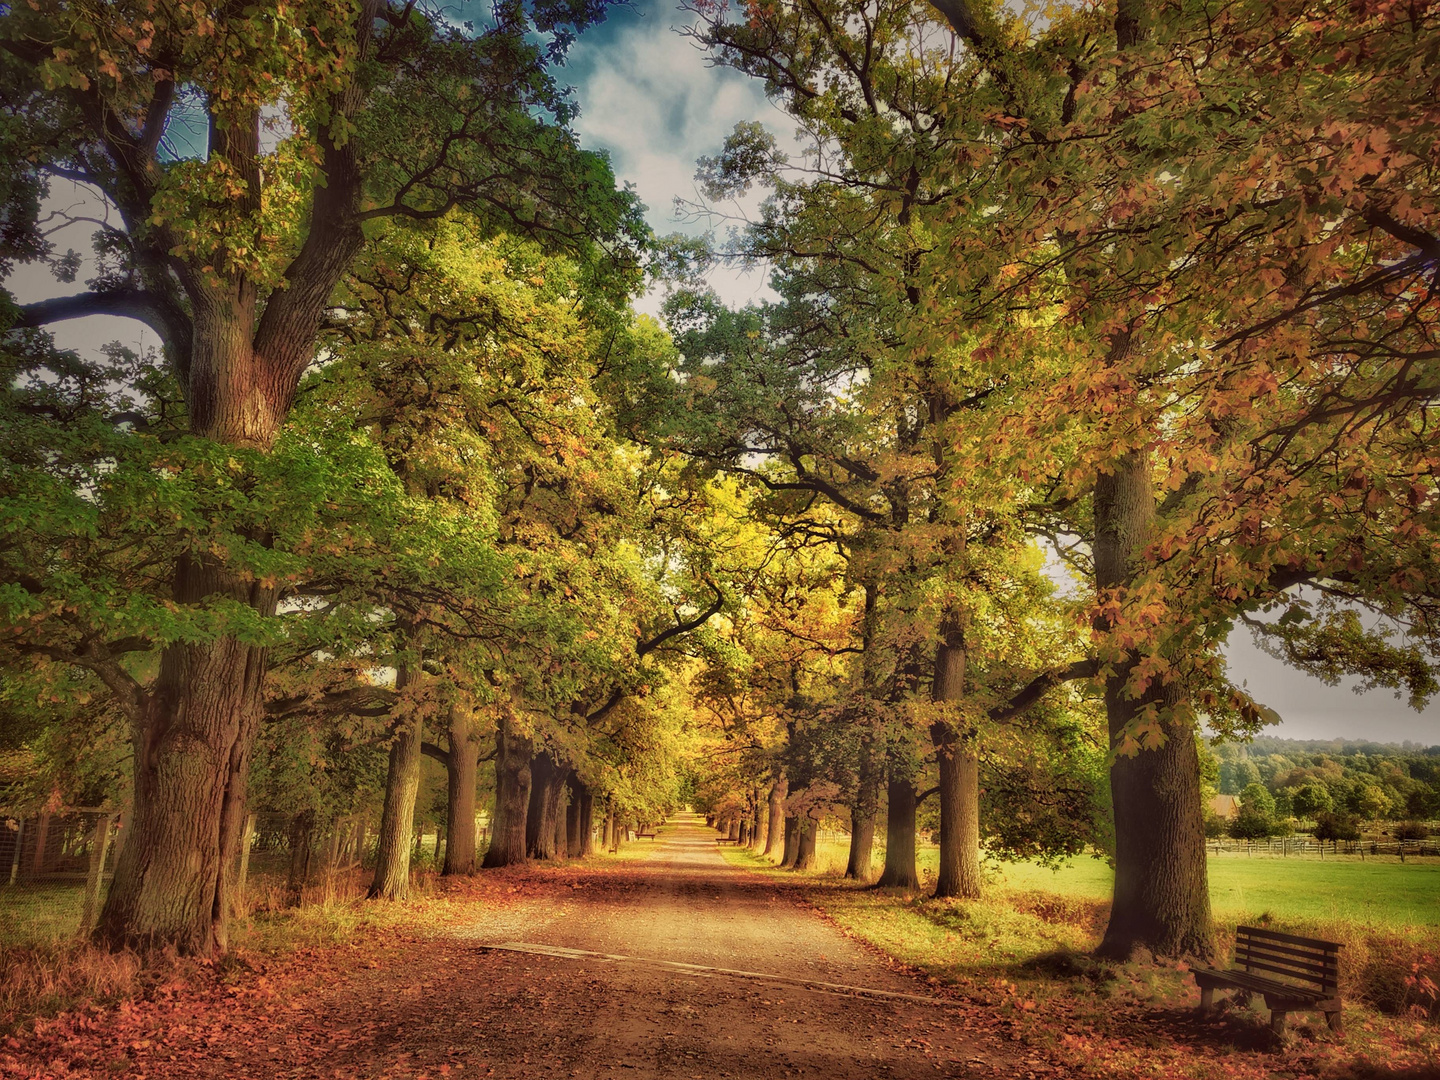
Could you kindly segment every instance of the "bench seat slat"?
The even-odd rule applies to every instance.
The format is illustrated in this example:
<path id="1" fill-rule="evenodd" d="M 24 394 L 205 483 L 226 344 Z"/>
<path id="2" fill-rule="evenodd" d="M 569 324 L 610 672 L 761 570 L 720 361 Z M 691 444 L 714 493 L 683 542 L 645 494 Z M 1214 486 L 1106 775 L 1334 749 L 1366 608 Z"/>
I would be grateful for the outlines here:
<path id="1" fill-rule="evenodd" d="M 1266 938 L 1281 942 L 1320 949 L 1327 952 L 1337 952 L 1344 947 L 1341 944 L 1268 930 L 1258 927 L 1243 926 L 1237 928 L 1237 937 L 1247 935 L 1260 939 Z"/>
<path id="2" fill-rule="evenodd" d="M 1284 957 L 1276 957 L 1263 954 L 1236 951 L 1235 962 L 1239 966 L 1263 965 L 1269 970 L 1284 969 L 1284 973 L 1291 974 L 1295 977 L 1320 980 L 1333 979 L 1338 976 L 1338 969 L 1333 967 L 1306 965 Z"/>
<path id="3" fill-rule="evenodd" d="M 1327 967 L 1338 967 L 1338 955 L 1334 953 L 1307 951 L 1290 946 L 1260 941 L 1237 936 L 1236 946 L 1237 956 L 1242 950 L 1290 957 Z"/>
<path id="4" fill-rule="evenodd" d="M 1338 978 L 1330 975 L 1315 975 L 1298 973 L 1280 965 L 1273 965 L 1256 961 L 1250 961 L 1237 966 L 1252 973 L 1261 972 L 1283 977 L 1303 985 L 1338 986 Z"/>
<path id="5" fill-rule="evenodd" d="M 1332 987 L 1336 984 L 1327 978 L 1313 978 L 1302 975 L 1283 967 L 1252 960 L 1246 966 L 1251 969 L 1258 969 L 1301 981 L 1328 987 Z"/>

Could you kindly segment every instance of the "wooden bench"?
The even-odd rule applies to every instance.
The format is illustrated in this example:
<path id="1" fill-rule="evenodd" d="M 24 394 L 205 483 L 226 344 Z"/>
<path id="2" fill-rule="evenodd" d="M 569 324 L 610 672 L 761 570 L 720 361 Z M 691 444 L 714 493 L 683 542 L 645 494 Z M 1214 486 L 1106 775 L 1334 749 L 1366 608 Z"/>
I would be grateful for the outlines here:
<path id="1" fill-rule="evenodd" d="M 1211 1009 L 1215 989 L 1232 988 L 1240 992 L 1237 996 L 1247 1003 L 1252 994 L 1262 994 L 1271 1013 L 1271 1027 L 1276 1034 L 1283 1033 L 1288 1011 L 1323 1011 L 1330 1029 L 1340 1031 L 1342 1003 L 1338 991 L 1338 957 L 1340 944 L 1252 927 L 1237 927 L 1234 969 L 1199 968 L 1193 972 L 1201 993 L 1201 1012 Z"/>
<path id="2" fill-rule="evenodd" d="M 655 839 L 657 835 L 657 831 L 647 831 L 642 829 L 636 832 L 635 835 L 637 839 L 642 838 L 646 838 Z"/>

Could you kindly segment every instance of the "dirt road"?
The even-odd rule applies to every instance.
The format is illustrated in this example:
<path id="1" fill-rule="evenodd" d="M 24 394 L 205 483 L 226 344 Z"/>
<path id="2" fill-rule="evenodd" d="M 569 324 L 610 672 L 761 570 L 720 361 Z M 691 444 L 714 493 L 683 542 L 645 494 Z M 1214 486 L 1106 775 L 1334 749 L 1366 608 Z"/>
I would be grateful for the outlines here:
<path id="1" fill-rule="evenodd" d="M 73 1057 L 53 1075 L 260 1078 L 499 1077 L 752 1078 L 815 1077 L 844 1080 L 1055 1075 L 1051 1070 L 991 1033 L 985 1013 L 935 1000 L 936 989 L 897 971 L 835 929 L 767 876 L 733 867 L 720 855 L 714 832 L 693 821 L 672 822 L 639 858 L 621 864 L 577 865 L 540 893 L 504 907 L 476 904 L 476 916 L 443 937 L 403 940 L 356 951 L 353 963 L 334 965 L 305 989 L 268 998 L 239 988 L 219 1021 L 202 1001 L 123 1046 L 121 1058 Z"/>

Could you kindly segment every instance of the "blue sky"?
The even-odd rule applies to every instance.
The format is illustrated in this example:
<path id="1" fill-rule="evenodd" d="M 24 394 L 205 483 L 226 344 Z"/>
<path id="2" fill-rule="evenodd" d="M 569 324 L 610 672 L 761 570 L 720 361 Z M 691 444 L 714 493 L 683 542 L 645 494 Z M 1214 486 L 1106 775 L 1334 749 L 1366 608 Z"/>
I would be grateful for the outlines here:
<path id="1" fill-rule="evenodd" d="M 737 121 L 758 119 L 785 141 L 794 125 L 767 101 L 758 83 L 730 71 L 711 67 L 693 43 L 675 31 L 692 20 L 670 0 L 643 0 L 631 6 L 613 9 L 606 22 L 582 34 L 559 78 L 574 87 L 581 110 L 576 126 L 586 146 L 609 151 L 619 181 L 633 186 L 647 206 L 650 224 L 659 233 L 704 231 L 704 226 L 675 220 L 674 198 L 696 198 L 693 176 L 697 157 L 715 154 Z M 1353 738 L 1440 743 L 1440 702 L 1419 715 L 1387 691 L 1354 695 L 1347 684 L 1334 688 L 1294 671 L 1255 648 L 1247 631 L 1233 633 L 1227 651 L 1232 677 L 1281 714 L 1284 722 L 1269 733 L 1296 738 Z M 138 323 L 113 318 L 93 318 L 61 324 L 56 335 L 63 346 L 86 350 L 117 338 L 133 346 L 155 341 Z M 720 271 L 712 282 L 725 301 L 739 305 L 766 295 L 764 274 Z M 8 285 L 21 302 L 70 291 L 34 268 L 21 268 Z M 58 237 L 59 244 L 89 252 L 88 235 Z M 62 182 L 51 196 L 62 204 L 81 198 Z M 638 306 L 653 312 L 657 300 L 649 296 Z"/>

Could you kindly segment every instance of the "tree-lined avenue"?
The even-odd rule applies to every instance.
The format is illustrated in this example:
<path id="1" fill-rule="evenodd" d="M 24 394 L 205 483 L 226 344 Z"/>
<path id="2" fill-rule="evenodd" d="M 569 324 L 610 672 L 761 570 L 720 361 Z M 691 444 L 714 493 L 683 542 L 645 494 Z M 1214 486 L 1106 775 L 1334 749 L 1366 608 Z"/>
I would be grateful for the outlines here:
<path id="1" fill-rule="evenodd" d="M 66 1077 L 124 1074 L 155 1079 L 483 1077 L 779 1078 L 807 1076 L 847 1080 L 1060 1075 L 1060 1071 L 997 1036 L 995 1017 L 961 998 L 937 1000 L 937 990 L 847 937 L 777 879 L 727 864 L 712 831 L 693 815 L 679 815 L 632 859 L 600 864 L 566 864 L 536 880 L 533 871 L 499 871 L 487 879 L 519 900 L 476 902 L 472 917 L 434 936 L 374 939 L 241 975 L 218 995 L 179 993 L 101 1018 L 81 1039 L 42 1032 L 17 1058 Z M 623 961 L 553 956 L 491 947 L 510 941 L 634 957 Z M 791 981 L 674 971 L 647 960 L 751 971 Z M 838 983 L 933 1001 L 849 994 L 795 985 L 799 981 Z"/>

